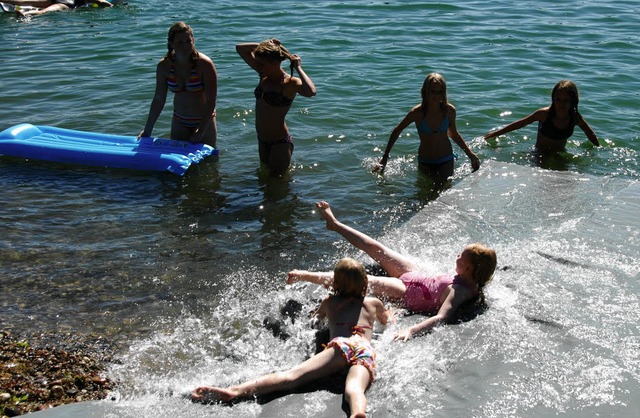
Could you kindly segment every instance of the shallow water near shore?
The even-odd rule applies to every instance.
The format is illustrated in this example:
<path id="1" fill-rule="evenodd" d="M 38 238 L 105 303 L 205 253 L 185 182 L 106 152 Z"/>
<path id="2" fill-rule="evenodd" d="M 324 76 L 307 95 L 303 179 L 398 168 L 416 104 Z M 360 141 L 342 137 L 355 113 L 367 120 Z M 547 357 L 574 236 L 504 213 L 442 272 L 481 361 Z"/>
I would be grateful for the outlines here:
<path id="1" fill-rule="evenodd" d="M 312 203 L 328 199 L 339 219 L 391 244 L 430 271 L 452 271 L 456 255 L 467 242 L 481 241 L 497 249 L 500 268 L 487 292 L 489 310 L 474 320 L 443 328 L 404 344 L 390 342 L 394 331 L 421 318 L 401 318 L 399 324 L 377 331 L 376 345 L 380 352 L 380 377 L 368 393 L 371 416 L 515 416 L 584 415 L 633 416 L 640 406 L 639 254 L 638 118 L 640 81 L 637 74 L 639 2 L 584 2 L 571 9 L 545 0 L 523 10 L 514 3 L 465 1 L 448 4 L 370 1 L 298 3 L 278 0 L 266 10 L 262 2 L 180 2 L 180 9 L 152 0 L 113 9 L 58 13 L 22 22 L 7 14 L 0 15 L 1 76 L 0 129 L 24 122 L 133 136 L 142 129 L 153 90 L 155 64 L 165 51 L 166 31 L 173 21 L 184 20 L 194 28 L 197 47 L 215 61 L 220 77 L 218 116 L 220 157 L 193 167 L 184 177 L 53 164 L 0 157 L 0 250 L 0 328 L 27 335 L 43 332 L 100 335 L 112 341 L 121 353 L 109 373 L 122 382 L 107 416 L 266 416 L 274 410 L 289 416 L 329 416 L 339 408 L 340 397 L 322 391 L 282 398 L 265 405 L 248 402 L 229 407 L 192 405 L 179 395 L 201 384 L 232 384 L 261 373 L 290 367 L 312 353 L 314 330 L 305 319 L 285 324 L 292 337 L 284 342 L 262 326 L 264 317 L 279 317 L 279 308 L 291 298 L 300 301 L 308 312 L 325 292 L 306 285 L 284 286 L 286 272 L 294 268 L 327 270 L 343 255 L 362 257 L 325 228 Z M 234 44 L 274 36 L 303 58 L 303 66 L 319 88 L 316 98 L 297 97 L 287 119 L 296 143 L 292 170 L 284 179 L 269 179 L 258 167 L 251 91 L 258 79 L 234 53 Z M 475 174 L 461 151 L 451 187 L 438 196 L 416 170 L 417 135 L 410 127 L 396 145 L 384 178 L 370 173 L 396 123 L 417 102 L 424 75 L 435 70 L 447 77 L 449 98 L 458 109 L 458 129 L 484 164 Z M 563 77 L 576 81 L 581 93 L 580 109 L 605 146 L 595 149 L 577 129 L 565 153 L 538 167 L 529 156 L 536 129 L 532 125 L 489 144 L 477 137 L 548 104 L 551 87 Z M 156 136 L 168 135 L 171 107 L 169 103 L 154 130 Z"/>

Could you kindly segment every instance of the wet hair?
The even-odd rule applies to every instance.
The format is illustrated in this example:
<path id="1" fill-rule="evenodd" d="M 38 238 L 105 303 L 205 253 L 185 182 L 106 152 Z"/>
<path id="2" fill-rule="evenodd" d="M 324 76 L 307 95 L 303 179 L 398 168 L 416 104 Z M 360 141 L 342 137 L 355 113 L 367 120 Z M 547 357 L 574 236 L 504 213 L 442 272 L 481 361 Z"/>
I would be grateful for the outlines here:
<path id="1" fill-rule="evenodd" d="M 176 35 L 183 33 L 188 34 L 193 40 L 194 38 L 193 32 L 190 26 L 183 22 L 178 22 L 173 24 L 170 28 L 168 32 L 168 38 L 167 47 L 168 51 L 165 57 L 171 60 L 175 60 L 175 52 L 172 47 L 172 43 L 174 42 Z M 192 64 L 196 64 L 199 57 L 199 54 L 194 45 L 194 47 L 191 56 L 191 60 Z"/>
<path id="2" fill-rule="evenodd" d="M 473 243 L 464 248 L 471 254 L 474 269 L 473 272 L 473 279 L 477 282 L 479 295 L 478 296 L 480 303 L 484 305 L 485 299 L 483 289 L 492 278 L 497 265 L 497 257 L 494 250 L 479 243 Z"/>
<path id="3" fill-rule="evenodd" d="M 422 109 L 424 114 L 426 115 L 428 106 L 428 95 L 430 90 L 431 84 L 435 83 L 440 84 L 443 88 L 443 99 L 440 105 L 443 112 L 446 112 L 448 104 L 447 93 L 446 81 L 443 76 L 438 73 L 433 72 L 427 75 L 424 81 L 421 89 L 422 105 Z"/>
<path id="4" fill-rule="evenodd" d="M 254 56 L 260 57 L 270 61 L 280 63 L 287 59 L 292 60 L 293 56 L 282 44 L 278 39 L 274 38 L 261 41 L 253 52 Z M 290 66 L 291 71 L 291 75 L 293 75 L 293 63 Z"/>
<path id="5" fill-rule="evenodd" d="M 551 105 L 549 109 L 549 116 L 551 117 L 555 116 L 555 112 L 556 112 L 554 100 L 556 96 L 559 92 L 563 91 L 567 93 L 570 99 L 571 108 L 575 111 L 574 112 L 570 112 L 570 116 L 572 123 L 576 122 L 575 118 L 581 118 L 578 109 L 579 99 L 579 95 L 577 87 L 571 80 L 561 80 L 556 84 L 552 90 L 551 95 L 552 101 Z"/>
<path id="6" fill-rule="evenodd" d="M 336 263 L 333 276 L 333 291 L 334 295 L 348 297 L 363 297 L 366 295 L 368 284 L 368 278 L 363 264 L 360 262 L 351 258 L 343 258 Z"/>

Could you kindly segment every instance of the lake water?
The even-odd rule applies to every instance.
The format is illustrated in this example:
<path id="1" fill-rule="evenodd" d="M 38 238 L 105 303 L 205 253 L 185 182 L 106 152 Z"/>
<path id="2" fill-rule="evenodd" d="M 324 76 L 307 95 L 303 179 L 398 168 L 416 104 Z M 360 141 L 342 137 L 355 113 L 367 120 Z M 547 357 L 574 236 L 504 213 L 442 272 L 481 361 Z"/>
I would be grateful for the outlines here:
<path id="1" fill-rule="evenodd" d="M 328 270 L 341 255 L 362 256 L 325 229 L 312 203 L 328 199 L 341 220 L 393 245 L 430 271 L 452 271 L 456 254 L 468 242 L 481 241 L 497 249 L 500 267 L 487 291 L 489 310 L 472 321 L 442 328 L 404 344 L 390 341 L 396 329 L 420 320 L 419 316 L 401 318 L 398 324 L 376 331 L 381 374 L 368 393 L 371 416 L 635 416 L 640 407 L 640 251 L 639 118 L 640 1 L 512 2 L 320 1 L 316 2 L 200 1 L 161 2 L 150 0 L 112 9 L 56 13 L 22 22 L 7 14 L 0 15 L 0 90 L 0 130 L 22 122 L 133 136 L 143 128 L 154 87 L 155 64 L 166 51 L 166 32 L 173 22 L 183 20 L 194 28 L 197 48 L 214 59 L 219 75 L 218 121 L 220 157 L 191 168 L 185 177 L 54 164 L 0 157 L 0 328 L 28 336 L 41 332 L 101 336 L 119 348 L 109 374 L 121 382 L 110 416 L 273 416 L 330 416 L 341 399 L 324 391 L 293 396 L 262 405 L 249 402 L 230 407 L 193 405 L 176 395 L 203 384 L 232 384 L 261 373 L 290 367 L 310 355 L 314 331 L 305 320 L 286 325 L 292 337 L 282 342 L 262 326 L 263 318 L 276 315 L 287 300 L 296 299 L 309 311 L 325 292 L 312 286 L 285 287 L 286 272 L 294 268 Z M 287 119 L 296 144 L 291 172 L 284 179 L 270 179 L 259 170 L 253 118 L 255 75 L 235 53 L 234 44 L 276 37 L 301 58 L 318 91 L 316 98 L 297 97 Z M 417 135 L 411 126 L 396 144 L 384 178 L 369 171 L 380 156 L 392 129 L 419 99 L 424 76 L 435 70 L 447 78 L 449 99 L 456 106 L 459 131 L 484 164 L 475 174 L 461 151 L 450 188 L 437 196 L 416 169 Z M 529 157 L 536 130 L 531 125 L 488 144 L 480 136 L 549 104 L 552 85 L 565 78 L 575 81 L 581 93 L 580 110 L 604 145 L 595 149 L 577 129 L 563 154 L 539 167 Z M 153 130 L 156 137 L 170 134 L 170 101 Z"/>

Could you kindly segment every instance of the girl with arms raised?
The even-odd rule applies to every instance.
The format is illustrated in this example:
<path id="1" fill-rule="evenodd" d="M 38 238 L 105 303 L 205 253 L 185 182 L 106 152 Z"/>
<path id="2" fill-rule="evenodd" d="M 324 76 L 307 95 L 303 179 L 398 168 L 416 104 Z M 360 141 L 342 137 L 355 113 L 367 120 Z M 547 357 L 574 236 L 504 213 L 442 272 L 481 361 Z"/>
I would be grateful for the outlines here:
<path id="1" fill-rule="evenodd" d="M 244 43 L 236 45 L 236 51 L 248 65 L 258 73 L 260 78 L 258 85 L 253 92 L 256 98 L 255 113 L 255 124 L 258 140 L 260 162 L 268 167 L 272 175 L 281 175 L 289 168 L 294 147 L 293 139 L 284 120 L 297 94 L 307 97 L 315 96 L 316 92 L 314 84 L 301 67 L 301 58 L 297 55 L 292 55 L 278 39 L 269 39 L 259 43 Z M 292 74 L 287 74 L 281 66 L 282 61 L 289 59 Z M 294 68 L 300 77 L 293 77 Z"/>

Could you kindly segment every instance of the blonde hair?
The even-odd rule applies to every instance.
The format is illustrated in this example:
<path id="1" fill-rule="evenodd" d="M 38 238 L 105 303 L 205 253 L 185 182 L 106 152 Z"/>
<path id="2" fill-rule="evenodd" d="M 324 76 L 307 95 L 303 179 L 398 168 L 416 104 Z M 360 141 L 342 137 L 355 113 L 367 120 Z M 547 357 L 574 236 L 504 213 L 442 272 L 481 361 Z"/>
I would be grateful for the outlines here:
<path id="1" fill-rule="evenodd" d="M 424 81 L 421 89 L 422 105 L 422 109 L 424 114 L 426 115 L 428 107 L 428 97 L 431 85 L 434 83 L 442 85 L 443 89 L 443 99 L 440 105 L 442 111 L 446 112 L 448 104 L 447 92 L 446 81 L 443 76 L 438 73 L 433 72 L 427 75 Z"/>
<path id="2" fill-rule="evenodd" d="M 185 23 L 181 21 L 173 24 L 170 28 L 168 32 L 167 43 L 167 47 L 168 51 L 165 57 L 173 61 L 175 58 L 175 52 L 172 46 L 173 43 L 177 34 L 184 33 L 190 36 L 193 41 L 194 38 L 193 31 L 191 27 Z M 194 65 L 197 63 L 199 56 L 198 52 L 194 46 L 191 56 L 191 60 Z"/>
<path id="3" fill-rule="evenodd" d="M 362 263 L 351 258 L 343 258 L 336 263 L 333 276 L 333 291 L 334 295 L 349 297 L 363 297 L 366 295 L 368 284 L 368 278 L 364 267 Z"/>
<path id="4" fill-rule="evenodd" d="M 485 299 L 483 290 L 486 285 L 492 278 L 497 265 L 497 256 L 494 250 L 479 243 L 473 243 L 464 248 L 471 254 L 473 262 L 473 279 L 477 282 L 480 302 L 484 305 Z"/>
<path id="5" fill-rule="evenodd" d="M 261 41 L 253 52 L 254 56 L 260 57 L 273 62 L 280 62 L 280 63 L 286 59 L 292 60 L 293 56 L 282 44 L 278 39 L 274 38 Z M 291 75 L 293 75 L 293 63 L 290 66 L 291 71 Z"/>

